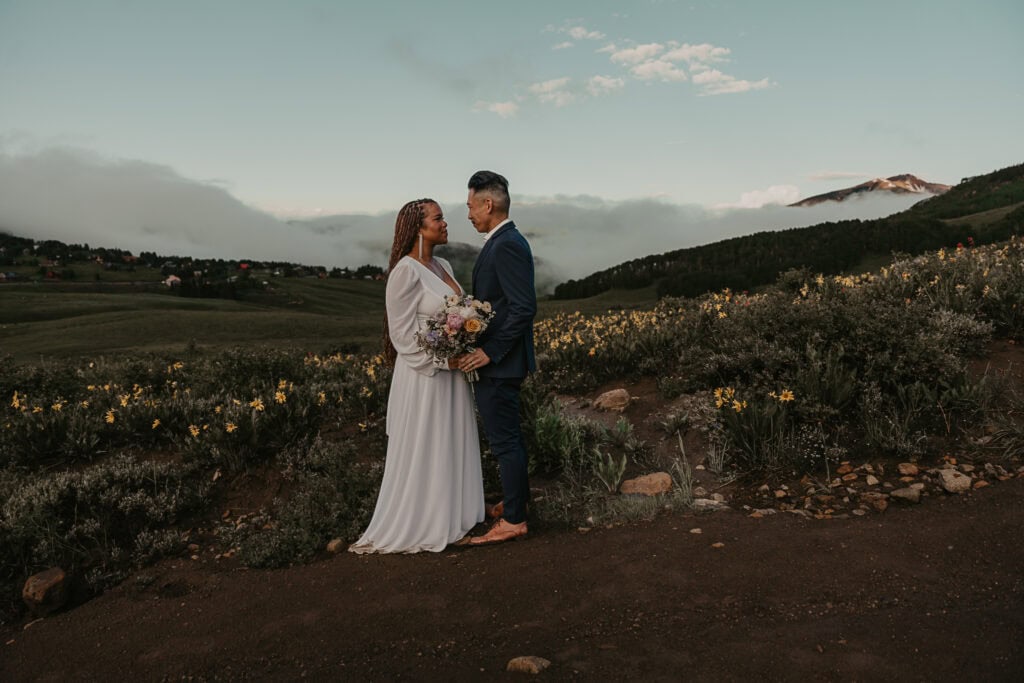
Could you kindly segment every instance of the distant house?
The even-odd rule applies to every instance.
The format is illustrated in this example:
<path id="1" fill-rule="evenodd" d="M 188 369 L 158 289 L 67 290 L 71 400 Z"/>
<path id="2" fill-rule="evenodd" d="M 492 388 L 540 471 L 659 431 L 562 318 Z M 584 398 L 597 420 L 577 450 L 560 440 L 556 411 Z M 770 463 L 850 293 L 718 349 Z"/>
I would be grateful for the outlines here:
<path id="1" fill-rule="evenodd" d="M 170 288 L 174 288 L 181 285 L 181 278 L 177 276 L 172 274 L 162 282 Z"/>

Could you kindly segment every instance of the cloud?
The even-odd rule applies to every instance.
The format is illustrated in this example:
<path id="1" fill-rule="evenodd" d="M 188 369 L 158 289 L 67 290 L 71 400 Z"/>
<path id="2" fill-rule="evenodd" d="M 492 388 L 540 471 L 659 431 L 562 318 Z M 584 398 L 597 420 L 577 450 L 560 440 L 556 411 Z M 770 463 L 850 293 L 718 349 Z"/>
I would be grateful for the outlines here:
<path id="1" fill-rule="evenodd" d="M 598 31 L 591 31 L 582 26 L 576 26 L 566 29 L 564 32 L 571 36 L 575 40 L 602 40 L 606 35 Z"/>
<path id="2" fill-rule="evenodd" d="M 764 89 L 776 85 L 769 79 L 752 80 L 740 79 L 711 66 L 729 61 L 731 49 L 707 43 L 690 44 L 671 40 L 666 43 L 654 42 L 639 44 L 627 40 L 618 42 L 612 41 L 595 50 L 595 54 L 607 54 L 611 63 L 626 70 L 623 77 L 612 81 L 610 76 L 593 76 L 574 83 L 568 78 L 551 79 L 520 88 L 513 99 L 524 104 L 532 102 L 562 107 L 601 95 L 624 89 L 628 79 L 646 83 L 680 83 L 692 80 L 701 96 L 732 94 Z M 574 47 L 579 40 L 603 40 L 606 36 L 598 31 L 592 31 L 581 25 L 566 25 L 560 28 L 548 24 L 542 31 L 568 35 L 574 40 L 559 42 L 551 48 L 554 52 Z M 507 105 L 502 109 L 490 108 L 477 102 L 474 111 L 491 111 L 505 117 L 513 116 L 520 107 Z"/>
<path id="3" fill-rule="evenodd" d="M 630 71 L 634 76 L 640 80 L 659 80 L 663 82 L 675 82 L 687 80 L 687 75 L 673 63 L 661 60 L 651 60 L 632 67 Z"/>
<path id="4" fill-rule="evenodd" d="M 766 78 L 755 82 L 737 79 L 734 77 L 713 69 L 711 70 L 694 73 L 692 77 L 693 83 L 701 87 L 701 95 L 713 95 L 738 93 L 767 88 L 773 84 Z"/>
<path id="5" fill-rule="evenodd" d="M 30 154 L 13 155 L 0 150 L 0 227 L 19 236 L 182 256 L 290 261 L 310 265 L 353 267 L 365 264 L 387 265 L 395 214 L 342 214 L 285 222 L 243 204 L 224 190 L 185 178 L 168 167 L 140 161 L 105 159 L 84 150 L 52 149 Z M 762 231 L 805 226 L 827 221 L 875 218 L 905 209 L 920 199 L 917 195 L 897 195 L 796 208 L 763 202 L 759 208 L 708 208 L 649 199 L 613 202 L 590 196 L 513 198 L 513 218 L 530 241 L 538 260 L 538 282 L 544 291 L 569 278 L 577 279 L 631 259 Z M 452 214 L 449 227 L 451 241 L 479 244 L 479 236 L 466 219 Z M 753 206 L 767 197 L 781 202 L 789 190 L 786 186 L 743 194 L 740 205 Z M 462 205 L 461 198 L 440 201 L 445 208 Z"/>
<path id="6" fill-rule="evenodd" d="M 571 80 L 567 77 L 563 77 L 529 85 L 528 91 L 532 94 L 541 102 L 548 103 L 552 103 L 557 107 L 561 107 L 570 103 L 575 99 L 575 95 L 566 88 Z"/>
<path id="7" fill-rule="evenodd" d="M 154 251 L 164 255 L 280 260 L 327 266 L 354 265 L 376 262 L 387 252 L 389 238 L 383 242 L 368 235 L 356 240 L 321 237 L 303 232 L 298 239 L 292 227 L 268 214 L 243 204 L 222 188 L 183 177 L 169 167 L 137 160 L 107 159 L 89 151 L 73 148 L 51 148 L 17 155 L 0 148 L 0 228 L 19 236 L 126 249 L 135 252 Z"/>
<path id="8" fill-rule="evenodd" d="M 769 205 L 787 205 L 799 201 L 800 197 L 799 188 L 793 185 L 776 185 L 763 190 L 756 190 L 743 193 L 738 203 L 719 205 L 715 207 L 720 209 L 729 208 L 742 208 L 746 209 L 759 208 Z"/>
<path id="9" fill-rule="evenodd" d="M 598 75 L 590 78 L 587 82 L 587 92 L 594 96 L 598 96 L 610 93 L 623 88 L 626 82 L 621 78 L 610 77 Z"/>
<path id="10" fill-rule="evenodd" d="M 612 53 L 610 58 L 612 62 L 629 65 L 637 64 L 651 59 L 656 56 L 664 50 L 664 46 L 657 43 L 648 43 L 631 48 L 621 49 Z"/>
<path id="11" fill-rule="evenodd" d="M 728 55 L 732 52 L 727 48 L 714 46 L 707 43 L 697 45 L 685 44 L 677 44 L 673 42 L 669 44 L 673 48 L 663 55 L 663 59 L 675 62 L 684 61 L 691 65 L 705 65 L 728 60 Z"/>
<path id="12" fill-rule="evenodd" d="M 499 102 L 491 102 L 477 101 L 472 109 L 475 111 L 486 111 L 494 113 L 503 118 L 507 118 L 515 116 L 518 112 L 520 106 L 515 102 L 511 101 Z"/>

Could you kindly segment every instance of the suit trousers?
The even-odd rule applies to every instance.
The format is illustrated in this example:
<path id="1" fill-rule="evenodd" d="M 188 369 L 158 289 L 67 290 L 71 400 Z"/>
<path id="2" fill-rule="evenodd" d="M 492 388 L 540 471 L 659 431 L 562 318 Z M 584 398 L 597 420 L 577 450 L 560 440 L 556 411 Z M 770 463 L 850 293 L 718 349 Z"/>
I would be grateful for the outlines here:
<path id="1" fill-rule="evenodd" d="M 526 507 L 529 497 L 528 468 L 528 458 L 524 439 L 522 435 L 520 417 L 520 388 L 524 378 L 496 378 L 481 376 L 474 386 L 476 401 L 491 452 L 497 458 L 503 492 L 504 517 L 508 522 L 516 524 L 526 521 Z"/>

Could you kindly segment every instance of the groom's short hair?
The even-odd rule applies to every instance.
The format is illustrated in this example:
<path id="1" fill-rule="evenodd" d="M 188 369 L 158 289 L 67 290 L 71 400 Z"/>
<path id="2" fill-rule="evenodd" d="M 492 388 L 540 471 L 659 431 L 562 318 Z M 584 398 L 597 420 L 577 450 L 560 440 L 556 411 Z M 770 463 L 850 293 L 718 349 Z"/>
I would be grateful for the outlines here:
<path id="1" fill-rule="evenodd" d="M 510 198 L 508 190 L 508 182 L 505 177 L 492 171 L 482 170 L 473 174 L 469 180 L 468 188 L 478 194 L 483 192 L 491 195 L 496 208 L 507 213 L 510 207 Z"/>

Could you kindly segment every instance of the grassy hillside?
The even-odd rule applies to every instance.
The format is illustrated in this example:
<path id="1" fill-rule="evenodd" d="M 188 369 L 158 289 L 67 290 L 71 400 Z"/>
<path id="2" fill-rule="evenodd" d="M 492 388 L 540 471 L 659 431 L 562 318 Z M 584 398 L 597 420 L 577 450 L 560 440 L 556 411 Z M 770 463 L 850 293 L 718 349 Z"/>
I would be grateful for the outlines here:
<path id="1" fill-rule="evenodd" d="M 710 244 L 636 259 L 593 274 L 580 280 L 571 280 L 556 287 L 554 298 L 585 298 L 614 288 L 627 289 L 655 286 L 658 295 L 692 296 L 726 287 L 744 291 L 774 282 L 782 271 L 804 267 L 827 274 L 860 271 L 891 258 L 893 252 L 917 254 L 971 240 L 977 244 L 997 242 L 1019 233 L 1024 220 L 1024 164 L 963 181 L 944 195 L 924 200 L 910 209 L 885 218 L 869 221 L 851 220 L 780 231 L 763 232 Z"/>

